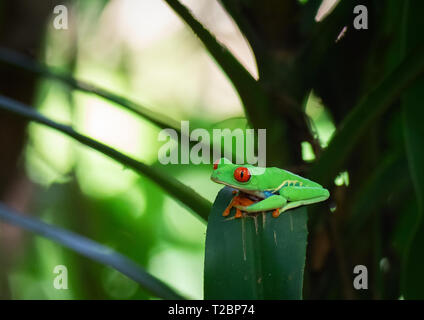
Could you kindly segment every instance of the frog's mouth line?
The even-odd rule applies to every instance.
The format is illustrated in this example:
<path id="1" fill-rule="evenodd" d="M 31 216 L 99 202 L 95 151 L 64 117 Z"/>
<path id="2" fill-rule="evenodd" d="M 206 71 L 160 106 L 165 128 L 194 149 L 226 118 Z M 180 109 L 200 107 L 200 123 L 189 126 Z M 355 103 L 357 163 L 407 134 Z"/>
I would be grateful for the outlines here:
<path id="1" fill-rule="evenodd" d="M 223 182 L 213 178 L 211 178 L 211 180 L 217 183 L 225 185 L 237 190 L 243 195 L 244 195 L 254 201 L 257 201 L 265 199 L 263 192 L 256 190 L 250 190 L 241 188 L 238 186 L 232 185 L 228 183 Z"/>

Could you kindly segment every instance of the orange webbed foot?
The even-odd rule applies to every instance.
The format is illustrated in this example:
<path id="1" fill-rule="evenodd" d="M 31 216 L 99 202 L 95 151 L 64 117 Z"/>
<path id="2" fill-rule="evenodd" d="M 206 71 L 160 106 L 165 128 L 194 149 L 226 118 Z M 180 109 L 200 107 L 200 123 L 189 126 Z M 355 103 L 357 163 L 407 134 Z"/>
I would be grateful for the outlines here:
<path id="1" fill-rule="evenodd" d="M 228 207 L 224 210 L 223 215 L 224 217 L 229 215 L 230 213 L 231 208 L 228 208 Z"/>
<path id="2" fill-rule="evenodd" d="M 248 206 L 254 203 L 254 201 L 245 196 L 238 194 L 238 192 L 234 190 L 232 194 L 236 194 L 228 206 L 223 212 L 223 216 L 227 216 L 231 213 L 230 212 L 233 207 L 242 206 Z M 241 209 L 237 208 L 236 207 L 236 211 L 235 218 L 239 218 L 243 217 L 243 213 Z"/>
<path id="3" fill-rule="evenodd" d="M 235 218 L 242 218 L 243 216 L 242 211 L 240 209 L 236 208 L 236 211 Z"/>
<path id="4" fill-rule="evenodd" d="M 279 208 L 278 208 L 274 210 L 273 209 L 272 216 L 275 218 L 279 217 L 280 213 Z"/>

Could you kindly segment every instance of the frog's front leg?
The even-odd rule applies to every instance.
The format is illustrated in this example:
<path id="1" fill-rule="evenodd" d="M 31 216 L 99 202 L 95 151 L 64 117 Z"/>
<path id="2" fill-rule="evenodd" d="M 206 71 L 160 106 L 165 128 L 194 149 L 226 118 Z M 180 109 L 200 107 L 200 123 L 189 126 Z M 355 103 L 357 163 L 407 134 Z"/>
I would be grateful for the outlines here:
<path id="1" fill-rule="evenodd" d="M 226 208 L 223 213 L 223 216 L 227 216 L 229 215 L 231 210 L 238 201 L 238 196 L 239 198 L 237 191 L 235 191 L 231 192 L 235 195 L 232 199 L 228 206 Z"/>
<path id="2" fill-rule="evenodd" d="M 276 212 L 287 203 L 287 199 L 283 196 L 279 195 L 273 195 L 263 200 L 249 206 L 235 206 L 239 209 L 245 212 L 249 213 L 262 212 L 272 210 L 274 210 L 273 216 L 275 217 Z"/>
<path id="3" fill-rule="evenodd" d="M 280 194 L 288 200 L 289 202 L 279 210 L 279 213 L 304 205 L 320 202 L 328 199 L 329 195 L 329 191 L 324 188 L 314 187 L 305 187 L 294 186 L 290 187 L 285 187 L 280 190 Z"/>
<path id="4" fill-rule="evenodd" d="M 242 195 L 238 192 L 237 191 L 233 191 L 234 196 L 230 203 L 224 211 L 222 216 L 227 216 L 229 215 L 232 208 L 235 207 L 236 211 L 235 218 L 240 218 L 243 216 L 242 211 L 238 208 L 241 206 L 248 206 L 255 202 L 254 201 Z"/>

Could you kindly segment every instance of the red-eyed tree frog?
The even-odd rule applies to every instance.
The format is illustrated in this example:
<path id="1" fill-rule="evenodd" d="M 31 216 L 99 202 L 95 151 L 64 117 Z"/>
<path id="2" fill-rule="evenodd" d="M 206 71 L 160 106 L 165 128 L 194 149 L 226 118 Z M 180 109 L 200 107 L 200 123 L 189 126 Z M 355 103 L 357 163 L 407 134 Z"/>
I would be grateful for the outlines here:
<path id="1" fill-rule="evenodd" d="M 276 218 L 283 212 L 304 205 L 320 202 L 329 198 L 329 191 L 317 183 L 297 175 L 285 170 L 274 167 L 266 168 L 249 165 L 240 165 L 232 164 L 229 160 L 222 158 L 214 163 L 214 170 L 211 176 L 211 180 L 217 183 L 226 185 L 235 189 L 235 196 L 223 214 L 225 217 L 229 214 L 232 207 L 236 208 L 236 218 L 242 217 L 242 211 L 249 214 L 273 210 L 272 216 Z"/>

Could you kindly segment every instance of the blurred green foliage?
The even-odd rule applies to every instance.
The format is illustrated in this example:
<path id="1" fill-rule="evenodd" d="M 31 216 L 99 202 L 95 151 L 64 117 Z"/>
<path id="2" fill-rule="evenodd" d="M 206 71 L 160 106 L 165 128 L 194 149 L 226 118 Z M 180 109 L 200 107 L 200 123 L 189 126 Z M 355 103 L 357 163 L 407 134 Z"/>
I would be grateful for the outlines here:
<path id="1" fill-rule="evenodd" d="M 419 30 L 422 1 L 373 0 L 361 1 L 369 10 L 368 30 L 355 30 L 353 8 L 358 1 L 341 0 L 322 21 L 313 20 L 319 8 L 328 1 L 271 1 L 273 2 L 221 0 L 219 7 L 206 1 L 188 3 L 205 28 L 176 1 L 73 1 L 67 2 L 72 17 L 69 31 L 54 30 L 51 16 L 47 19 L 37 59 L 51 70 L 58 70 L 104 89 L 100 94 L 94 89 L 75 91 L 82 84 L 51 75 L 37 78 L 32 103 L 40 113 L 59 123 L 67 123 L 80 132 L 143 162 L 172 181 L 177 180 L 194 189 L 203 198 L 213 201 L 220 187 L 209 181 L 210 169 L 207 165 L 161 165 L 157 160 L 159 130 L 170 121 L 189 120 L 195 127 L 267 128 L 267 163 L 317 180 L 332 191 L 329 202 L 308 208 L 309 229 L 303 298 L 327 299 L 340 298 L 379 299 L 424 298 L 422 271 L 424 266 L 420 249 L 423 242 L 423 204 L 422 137 L 423 37 Z M 16 196 L 26 212 L 33 212 L 43 221 L 68 229 L 106 245 L 134 260 L 149 272 L 188 298 L 203 298 L 203 277 L 206 225 L 199 215 L 183 206 L 184 196 L 170 196 L 152 180 L 50 129 L 31 123 L 20 160 L 3 170 L 25 169 L 25 178 L 8 184 L 1 201 L 13 204 Z M 47 240 L 8 230 L 6 225 L 1 225 L 0 296 L 13 299 L 138 299 L 155 298 L 136 283 L 114 270 L 92 261 Z M 364 264 L 369 270 L 369 289 L 358 291 L 353 288 L 353 267 Z M 69 290 L 55 290 L 52 285 L 55 265 L 67 265 L 69 272 Z M 150 107 L 134 112 L 140 105 L 130 101 L 142 101 Z M 335 41 L 345 25 L 347 30 L 344 36 Z M 10 95 L 0 82 L 1 94 Z M 34 70 L 37 74 L 48 75 L 45 70 Z M 19 91 L 30 90 L 13 83 Z M 189 28 L 182 25 L 178 15 L 188 24 Z M 22 192 L 13 191 L 16 184 Z"/>

